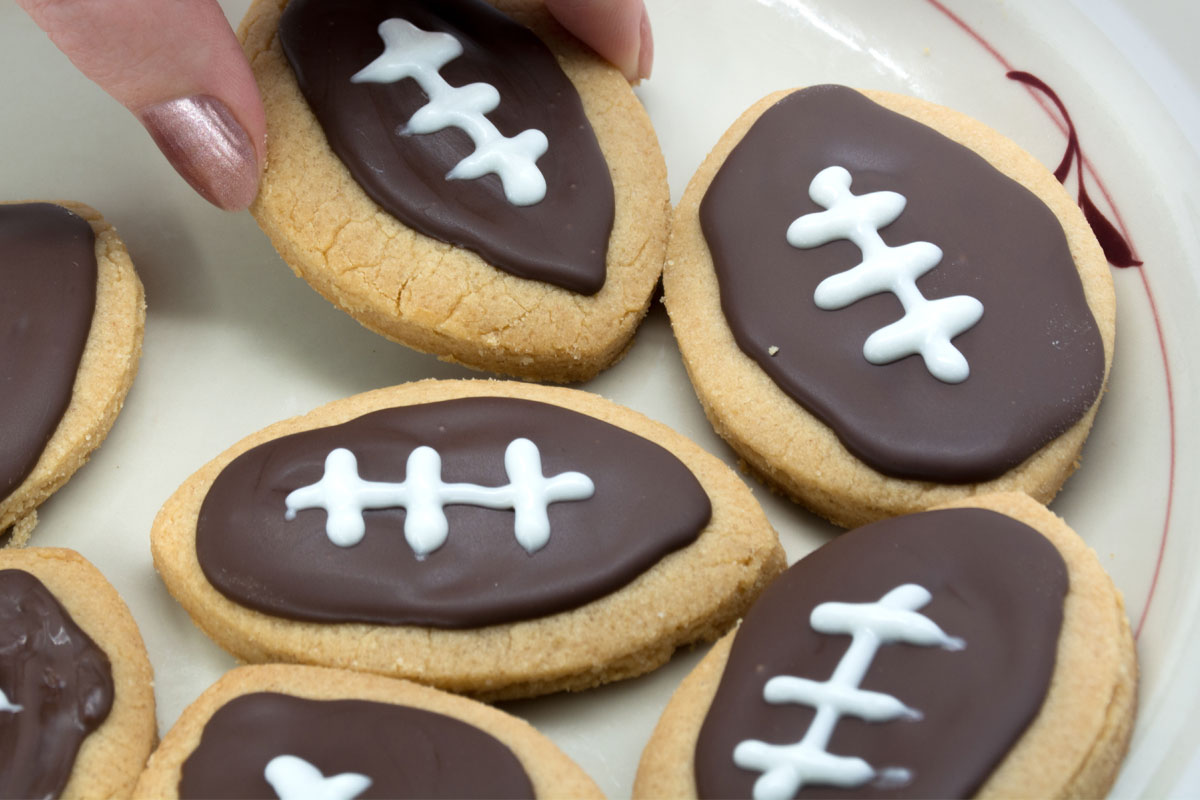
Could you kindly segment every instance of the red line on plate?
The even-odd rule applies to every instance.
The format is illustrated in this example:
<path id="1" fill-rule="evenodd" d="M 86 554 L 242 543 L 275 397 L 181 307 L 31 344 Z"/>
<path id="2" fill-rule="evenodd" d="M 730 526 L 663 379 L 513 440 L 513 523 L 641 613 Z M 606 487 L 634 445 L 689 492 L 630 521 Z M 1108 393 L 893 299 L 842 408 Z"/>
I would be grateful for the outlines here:
<path id="1" fill-rule="evenodd" d="M 1163 562 L 1172 513 L 1175 487 L 1176 437 L 1175 412 L 1173 398 L 1173 385 L 1162 328 L 1157 306 L 1144 269 L 1139 269 L 1143 289 L 1149 302 L 1164 370 L 1168 409 L 1169 440 L 1168 447 L 1169 458 L 1167 495 L 1163 526 L 1156 560 L 1146 601 L 1134 631 L 1135 639 L 1140 635 L 1156 591 Z M 939 12 L 979 44 L 1002 65 L 1006 73 L 1014 70 L 1012 64 L 987 40 L 960 17 L 938 0 L 926 0 Z M 1130 242 L 1129 234 L 1121 215 L 1109 192 L 1090 161 L 1084 157 L 1081 168 L 1089 173 L 1104 197 L 1124 238 Z M 1045 97 L 1031 86 L 1025 85 L 1026 89 L 1063 133 L 1067 133 L 1066 123 L 1057 115 Z"/>
<path id="2" fill-rule="evenodd" d="M 985 39 L 959 16 L 949 9 L 939 0 L 927 0 L 927 2 L 978 43 L 1004 67 L 1006 72 L 1015 71 L 1015 67 L 989 42 Z M 1081 151 L 1080 158 L 1082 169 L 1088 173 L 1095 182 L 1111 211 L 1117 226 L 1126 241 L 1130 241 L 1128 230 L 1120 213 L 1108 189 L 1099 176 L 1092 162 Z M 1068 124 L 1056 114 L 1053 106 L 1043 94 L 1026 83 L 1024 88 L 1056 125 L 1065 136 L 1068 132 Z"/>
<path id="3" fill-rule="evenodd" d="M 1172 514 L 1175 480 L 1176 449 L 1175 434 L 1175 412 L 1173 398 L 1173 385 L 1166 352 L 1166 347 L 1156 303 L 1148 285 L 1145 270 L 1139 270 L 1145 292 L 1151 308 L 1163 363 L 1168 405 L 1169 437 L 1169 459 L 1168 488 L 1163 528 L 1150 587 L 1144 607 L 1134 631 L 1135 640 L 1139 637 L 1148 614 L 1151 601 L 1154 596 L 1163 563 L 1168 532 Z"/>

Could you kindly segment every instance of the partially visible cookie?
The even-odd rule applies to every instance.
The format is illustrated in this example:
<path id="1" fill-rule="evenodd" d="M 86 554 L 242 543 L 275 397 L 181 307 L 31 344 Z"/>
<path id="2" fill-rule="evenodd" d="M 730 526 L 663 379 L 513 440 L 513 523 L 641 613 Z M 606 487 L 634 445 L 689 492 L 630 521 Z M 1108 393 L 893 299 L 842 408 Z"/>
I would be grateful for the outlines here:
<path id="1" fill-rule="evenodd" d="M 136 624 L 116 591 L 92 565 L 72 550 L 33 548 L 0 551 L 0 797 L 128 797 L 156 740 L 156 727 L 152 669 Z"/>
<path id="2" fill-rule="evenodd" d="M 1135 713 L 1137 670 L 1134 645 L 1121 598 L 1090 548 L 1056 516 L 1026 495 L 993 494 L 936 510 L 887 520 L 848 532 L 801 560 L 770 586 L 736 631 L 720 641 L 676 691 L 644 752 L 633 792 L 635 797 L 1016 797 L 1100 797 L 1111 787 L 1128 746 Z"/>
<path id="3" fill-rule="evenodd" d="M 770 95 L 749 109 L 725 134 L 695 175 L 676 210 L 664 279 L 664 298 L 689 374 L 710 421 L 752 469 L 773 486 L 845 528 L 988 491 L 1023 491 L 1047 503 L 1074 469 L 1104 389 L 1113 354 L 1116 300 L 1104 255 L 1082 213 L 1051 173 L 1011 141 L 966 116 L 918 99 L 836 86 L 818 86 Z"/>
<path id="4" fill-rule="evenodd" d="M 786 564 L 775 533 L 745 484 L 724 464 L 675 432 L 626 408 L 581 391 L 497 381 L 425 381 L 349 397 L 251 435 L 196 472 L 162 507 L 151 533 L 155 564 L 167 587 L 208 635 L 239 658 L 252 662 L 287 661 L 374 671 L 494 700 L 586 688 L 653 670 L 683 644 L 718 638 Z"/>
<path id="5" fill-rule="evenodd" d="M 456 0 L 398 3 L 382 0 L 346 4 L 321 0 L 255 0 L 239 29 L 264 99 L 269 129 L 269 160 L 252 212 L 291 270 L 363 325 L 391 339 L 467 366 L 527 378 L 560 382 L 585 380 L 623 356 L 648 304 L 662 268 L 670 209 L 665 164 L 647 115 L 620 72 L 588 50 L 557 25 L 538 0 Z"/>
<path id="6" fill-rule="evenodd" d="M 346 671 L 303 666 L 267 665 L 238 668 L 226 674 L 188 707 L 164 738 L 138 782 L 134 796 L 148 798 L 287 797 L 287 786 L 344 784 L 346 796 L 435 798 L 564 797 L 603 797 L 593 781 L 558 748 L 526 722 L 475 701 L 407 682 Z"/>
<path id="7" fill-rule="evenodd" d="M 102 441 L 113 424 L 138 368 L 145 315 L 143 290 L 124 246 L 114 230 L 95 210 L 79 203 L 0 204 L 0 335 L 0 383 L 6 387 L 0 395 L 0 533 L 11 529 L 8 546 L 25 545 L 37 520 L 36 508 L 67 481 Z"/>

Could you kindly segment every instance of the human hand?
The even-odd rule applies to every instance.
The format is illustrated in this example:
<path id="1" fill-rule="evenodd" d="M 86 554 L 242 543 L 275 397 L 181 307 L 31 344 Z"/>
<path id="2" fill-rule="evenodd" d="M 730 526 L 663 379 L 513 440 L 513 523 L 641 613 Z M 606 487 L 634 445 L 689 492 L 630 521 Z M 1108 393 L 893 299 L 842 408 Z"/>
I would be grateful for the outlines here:
<path id="1" fill-rule="evenodd" d="M 266 157 L 266 123 L 262 103 L 251 70 L 217 0 L 16 0 L 79 70 L 132 112 L 140 120 L 174 168 L 204 199 L 225 210 L 243 210 L 253 201 Z M 653 50 L 649 24 L 643 0 L 546 0 L 548 8 L 566 28 L 616 65 L 631 81 L 649 76 Z"/>
<path id="2" fill-rule="evenodd" d="M 546 6 L 561 24 L 603 57 L 619 68 L 628 80 L 635 82 L 650 76 L 653 58 L 653 43 L 649 18 L 643 0 L 545 0 Z"/>

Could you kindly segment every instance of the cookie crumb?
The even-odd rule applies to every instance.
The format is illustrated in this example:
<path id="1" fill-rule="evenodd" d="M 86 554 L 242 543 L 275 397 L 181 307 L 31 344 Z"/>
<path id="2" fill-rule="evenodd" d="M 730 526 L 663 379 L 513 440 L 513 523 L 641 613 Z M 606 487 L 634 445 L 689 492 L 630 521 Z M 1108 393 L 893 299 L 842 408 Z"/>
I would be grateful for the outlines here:
<path id="1" fill-rule="evenodd" d="M 773 345 L 768 347 L 768 353 L 770 356 L 774 356 L 778 353 L 780 348 L 777 346 Z"/>

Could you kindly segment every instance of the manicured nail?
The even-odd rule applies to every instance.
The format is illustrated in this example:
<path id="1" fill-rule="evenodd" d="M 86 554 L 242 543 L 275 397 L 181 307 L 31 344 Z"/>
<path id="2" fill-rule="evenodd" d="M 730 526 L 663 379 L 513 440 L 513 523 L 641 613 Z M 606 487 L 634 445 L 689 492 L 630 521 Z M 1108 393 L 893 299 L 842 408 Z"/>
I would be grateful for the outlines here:
<path id="1" fill-rule="evenodd" d="M 259 170 L 255 149 L 250 138 L 224 103 L 213 96 L 196 95 L 163 102 L 145 108 L 138 115 L 157 145 L 180 175 L 205 199 L 222 209 L 233 211 L 245 209 L 255 198 L 258 186 Z"/>
<path id="2" fill-rule="evenodd" d="M 637 78 L 640 80 L 649 78 L 652 72 L 654 49 L 650 21 L 648 11 L 643 7 L 639 30 L 640 46 L 638 58 L 638 71 Z"/>

